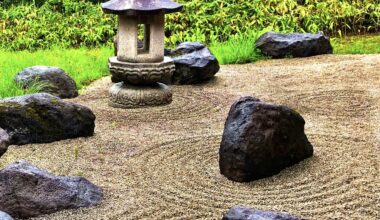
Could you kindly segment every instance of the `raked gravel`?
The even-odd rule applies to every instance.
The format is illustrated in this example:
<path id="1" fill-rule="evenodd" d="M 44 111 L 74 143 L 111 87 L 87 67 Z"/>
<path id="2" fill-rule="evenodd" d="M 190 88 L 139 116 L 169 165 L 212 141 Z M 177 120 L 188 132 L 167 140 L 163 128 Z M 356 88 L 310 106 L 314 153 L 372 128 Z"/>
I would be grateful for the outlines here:
<path id="1" fill-rule="evenodd" d="M 219 219 L 231 206 L 242 205 L 267 210 L 285 211 L 309 219 L 380 219 L 379 153 L 380 147 L 380 55 L 324 55 L 309 58 L 260 61 L 254 64 L 222 66 L 220 72 L 214 80 L 208 83 L 190 86 L 173 86 L 173 103 L 167 106 L 127 110 L 108 108 L 108 90 L 111 85 L 110 78 L 104 78 L 92 84 L 77 98 L 70 101 L 89 106 L 96 113 L 96 133 L 93 137 L 68 140 L 47 144 L 37 144 L 22 146 L 11 146 L 8 151 L 0 160 L 0 168 L 23 158 L 36 166 L 58 175 L 79 175 L 104 188 L 105 198 L 102 205 L 93 208 L 65 211 L 46 216 L 39 219 L 115 219 Z M 252 95 L 264 101 L 287 105 L 300 113 L 306 120 L 306 133 L 314 147 L 314 156 L 272 177 L 248 183 L 235 183 L 228 180 L 219 173 L 218 162 L 218 151 L 225 120 L 231 104 L 242 95 Z"/>

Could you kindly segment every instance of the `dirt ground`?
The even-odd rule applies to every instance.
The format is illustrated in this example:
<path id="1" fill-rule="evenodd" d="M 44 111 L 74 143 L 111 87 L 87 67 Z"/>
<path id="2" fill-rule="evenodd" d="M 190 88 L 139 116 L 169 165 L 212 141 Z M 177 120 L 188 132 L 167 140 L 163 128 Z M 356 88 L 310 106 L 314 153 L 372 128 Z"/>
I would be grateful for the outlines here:
<path id="1" fill-rule="evenodd" d="M 68 140 L 47 144 L 37 144 L 22 146 L 12 146 L 0 161 L 0 168 L 22 158 L 57 175 L 81 175 L 103 188 L 105 197 L 102 205 L 92 208 L 65 211 L 46 216 L 45 219 L 219 219 L 230 207 L 238 204 L 268 210 L 284 211 L 309 219 L 380 219 L 380 183 L 379 178 L 380 122 L 380 55 L 352 56 L 325 55 L 308 58 L 261 61 L 254 64 L 223 66 L 215 79 L 208 83 L 190 86 L 172 86 L 175 100 L 169 106 L 129 110 L 114 109 L 107 106 L 108 89 L 111 85 L 109 78 L 101 79 L 86 89 L 80 97 L 71 101 L 90 107 L 96 113 L 96 133 L 93 137 Z M 306 119 L 305 131 L 314 148 L 314 156 L 272 177 L 249 183 L 235 183 L 220 175 L 218 167 L 218 152 L 225 120 L 231 104 L 242 95 L 252 95 L 264 101 L 287 105 L 300 113 Z M 74 155 L 74 149 L 80 149 L 77 161 Z"/>

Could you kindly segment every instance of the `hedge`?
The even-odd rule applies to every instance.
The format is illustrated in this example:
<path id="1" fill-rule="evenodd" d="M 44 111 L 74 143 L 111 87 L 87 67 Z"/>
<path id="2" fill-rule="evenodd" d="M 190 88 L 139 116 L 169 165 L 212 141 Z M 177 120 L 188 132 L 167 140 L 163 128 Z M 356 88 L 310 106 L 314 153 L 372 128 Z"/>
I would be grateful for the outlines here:
<path id="1" fill-rule="evenodd" d="M 167 15 L 166 30 L 166 43 L 171 46 L 180 42 L 197 40 L 205 43 L 225 41 L 236 35 L 243 35 L 268 29 L 284 32 L 315 32 L 322 31 L 329 35 L 341 35 L 374 32 L 378 32 L 380 25 L 380 4 L 378 0 L 249 0 L 177 0 L 184 5 L 184 12 Z M 36 0 L 31 3 L 26 0 L 17 0 L 23 3 L 5 7 L 0 5 L 0 48 L 8 50 L 32 50 L 55 47 L 97 47 L 101 45 L 111 45 L 116 31 L 117 16 L 105 15 L 98 4 L 83 0 Z"/>

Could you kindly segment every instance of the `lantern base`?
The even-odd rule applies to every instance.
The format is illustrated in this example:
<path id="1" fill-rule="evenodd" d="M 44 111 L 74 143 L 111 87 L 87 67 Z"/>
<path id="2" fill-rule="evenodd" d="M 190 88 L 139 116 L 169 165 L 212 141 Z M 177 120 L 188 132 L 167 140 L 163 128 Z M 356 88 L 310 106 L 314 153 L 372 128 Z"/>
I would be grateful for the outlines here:
<path id="1" fill-rule="evenodd" d="M 125 62 L 117 60 L 117 57 L 110 57 L 109 60 L 109 68 L 112 75 L 112 81 L 116 83 L 122 81 L 128 84 L 139 85 L 149 85 L 156 82 L 171 83 L 171 78 L 175 70 L 175 66 L 173 60 L 168 57 L 164 57 L 164 60 L 162 62 L 154 63 L 135 63 Z"/>
<path id="2" fill-rule="evenodd" d="M 166 85 L 161 83 L 157 83 L 147 86 L 142 86 L 126 85 L 124 82 L 114 83 L 109 92 L 110 96 L 109 106 L 116 108 L 134 108 L 165 105 L 172 103 L 172 93 L 170 88 Z"/>

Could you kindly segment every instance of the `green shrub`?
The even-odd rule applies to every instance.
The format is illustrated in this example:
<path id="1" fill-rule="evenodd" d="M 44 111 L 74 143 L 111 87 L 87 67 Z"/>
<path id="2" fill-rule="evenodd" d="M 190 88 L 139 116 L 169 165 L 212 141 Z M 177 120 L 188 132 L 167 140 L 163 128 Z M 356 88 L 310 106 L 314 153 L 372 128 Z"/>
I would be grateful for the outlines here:
<path id="1" fill-rule="evenodd" d="M 20 5 L 30 5 L 32 4 L 38 7 L 42 6 L 47 0 L 2 0 L 2 2 L 0 2 L 0 6 L 1 5 L 6 8 L 13 6 Z M 92 3 L 97 3 L 104 2 L 107 0 L 85 0 Z"/>
<path id="2" fill-rule="evenodd" d="M 33 5 L 27 5 L 13 6 L 6 10 L 0 8 L 0 47 L 4 49 L 17 50 L 30 50 L 51 48 L 52 46 L 69 47 L 77 47 L 81 46 L 96 47 L 109 43 L 115 34 L 115 16 L 112 16 L 103 14 L 99 6 L 86 1 L 60 0 L 47 0 L 40 8 Z"/>
<path id="3" fill-rule="evenodd" d="M 204 43 L 217 42 L 224 42 L 235 36 L 243 35 L 249 31 L 259 32 L 266 28 L 283 32 L 312 32 L 323 31 L 329 35 L 345 35 L 349 33 L 378 32 L 380 25 L 380 5 L 379 0 L 252 0 L 177 0 L 184 4 L 184 12 L 167 15 L 166 26 L 166 43 L 171 46 L 186 41 L 200 41 Z M 15 4 L 7 8 L 0 6 L 0 48 L 8 50 L 30 50 L 51 48 L 53 46 L 59 46 L 64 48 L 85 46 L 90 47 L 97 47 L 101 45 L 111 45 L 116 32 L 117 16 L 113 15 L 105 15 L 98 4 L 99 0 L 17 0 L 23 4 Z"/>
<path id="4" fill-rule="evenodd" d="M 0 4 L 2 7 L 7 8 L 16 5 L 28 5 L 33 4 L 37 6 L 42 6 L 44 4 L 45 0 L 2 0 L 2 2 Z"/>
<path id="5" fill-rule="evenodd" d="M 238 35 L 253 30 L 260 30 L 267 28 L 283 32 L 315 32 L 322 31 L 330 35 L 344 35 L 349 33 L 375 32 L 380 30 L 380 0 L 266 0 L 177 0 L 185 5 L 185 10 L 183 14 L 178 13 L 169 16 L 167 27 L 168 33 L 175 33 L 170 36 L 168 41 L 173 44 L 191 39 L 199 39 L 208 42 L 218 39 L 218 41 L 225 41 L 229 39 L 231 35 Z"/>

